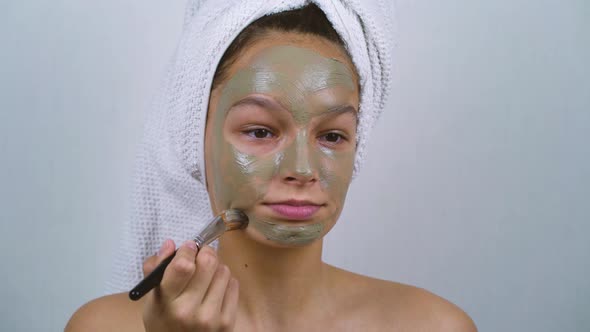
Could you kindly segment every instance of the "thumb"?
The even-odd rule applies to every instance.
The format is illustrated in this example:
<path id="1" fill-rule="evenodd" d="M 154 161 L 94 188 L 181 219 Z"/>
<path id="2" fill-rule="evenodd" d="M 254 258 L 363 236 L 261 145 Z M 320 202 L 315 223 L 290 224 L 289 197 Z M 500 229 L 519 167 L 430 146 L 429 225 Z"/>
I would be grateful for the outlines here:
<path id="1" fill-rule="evenodd" d="M 163 243 L 157 255 L 154 255 L 146 258 L 143 263 L 143 269 L 144 277 L 153 271 L 160 263 L 174 252 L 175 248 L 175 244 L 173 240 L 167 238 Z"/>

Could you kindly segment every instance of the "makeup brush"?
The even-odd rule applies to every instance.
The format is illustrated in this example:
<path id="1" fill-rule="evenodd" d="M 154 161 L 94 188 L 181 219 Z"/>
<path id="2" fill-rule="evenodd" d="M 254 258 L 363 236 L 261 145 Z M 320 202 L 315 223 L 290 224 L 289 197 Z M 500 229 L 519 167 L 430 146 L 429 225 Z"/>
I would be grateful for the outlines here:
<path id="1" fill-rule="evenodd" d="M 203 228 L 194 239 L 199 251 L 203 246 L 212 242 L 225 232 L 238 229 L 242 229 L 246 227 L 249 219 L 246 214 L 239 210 L 234 209 L 230 209 L 224 211 L 215 217 L 207 224 Z M 147 276 L 134 287 L 129 293 L 129 299 L 137 301 L 152 289 L 160 284 L 165 270 L 176 254 L 178 249 L 163 261 Z"/>

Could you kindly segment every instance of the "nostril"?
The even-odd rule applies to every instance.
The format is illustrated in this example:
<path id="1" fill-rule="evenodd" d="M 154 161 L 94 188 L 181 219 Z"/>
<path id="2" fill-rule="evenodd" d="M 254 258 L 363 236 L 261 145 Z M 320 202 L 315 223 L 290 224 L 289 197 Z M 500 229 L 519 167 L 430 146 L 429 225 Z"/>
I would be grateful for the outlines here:
<path id="1" fill-rule="evenodd" d="M 284 178 L 285 183 L 286 182 L 293 183 L 314 183 L 318 180 L 316 178 L 312 177 L 300 177 L 292 176 L 288 176 Z"/>

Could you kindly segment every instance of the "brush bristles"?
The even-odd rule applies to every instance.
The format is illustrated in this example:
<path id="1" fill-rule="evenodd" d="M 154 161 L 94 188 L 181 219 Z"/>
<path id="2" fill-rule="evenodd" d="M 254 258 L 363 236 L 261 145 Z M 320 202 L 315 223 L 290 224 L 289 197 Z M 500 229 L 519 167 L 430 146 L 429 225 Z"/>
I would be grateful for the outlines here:
<path id="1" fill-rule="evenodd" d="M 222 215 L 225 223 L 226 223 L 226 228 L 230 229 L 234 229 L 243 228 L 248 224 L 248 219 L 247 215 L 243 212 L 239 210 L 235 209 L 226 210 Z"/>

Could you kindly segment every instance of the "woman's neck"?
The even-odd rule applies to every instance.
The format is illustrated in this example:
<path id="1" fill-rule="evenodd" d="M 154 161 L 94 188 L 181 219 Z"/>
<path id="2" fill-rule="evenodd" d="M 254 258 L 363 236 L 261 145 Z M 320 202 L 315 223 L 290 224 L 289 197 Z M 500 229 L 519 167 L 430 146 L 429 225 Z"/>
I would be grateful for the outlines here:
<path id="1" fill-rule="evenodd" d="M 308 308 L 316 308 L 325 297 L 325 275 L 326 271 L 325 264 L 321 261 L 322 241 L 318 240 L 311 244 L 304 247 L 294 248 L 274 248 L 266 246 L 249 238 L 241 232 L 228 232 L 220 240 L 218 253 L 221 261 L 231 269 L 233 275 L 240 282 L 240 308 L 249 317 L 255 321 L 267 320 L 271 317 L 275 324 L 281 324 L 299 314 L 306 315 Z"/>

